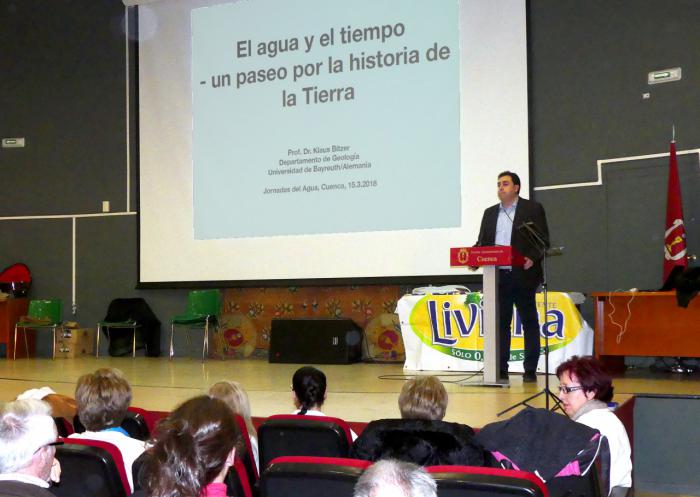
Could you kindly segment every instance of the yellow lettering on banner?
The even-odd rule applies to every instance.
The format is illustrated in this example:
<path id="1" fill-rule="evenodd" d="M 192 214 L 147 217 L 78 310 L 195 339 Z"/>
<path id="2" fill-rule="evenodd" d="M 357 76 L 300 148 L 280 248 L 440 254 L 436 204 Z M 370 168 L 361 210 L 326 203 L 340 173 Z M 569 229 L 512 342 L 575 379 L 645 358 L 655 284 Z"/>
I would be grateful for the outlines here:
<path id="1" fill-rule="evenodd" d="M 409 325 L 417 337 L 425 344 L 441 352 L 460 358 L 463 353 L 456 350 L 483 351 L 483 338 L 480 328 L 482 310 L 477 303 L 466 304 L 466 295 L 427 295 L 415 303 L 409 313 Z M 543 294 L 535 296 L 540 325 L 541 345 L 545 344 L 544 334 L 548 333 L 550 349 L 557 348 L 575 339 L 582 329 L 582 319 L 574 304 L 566 294 L 551 291 L 548 296 L 548 319 L 545 325 Z M 522 327 L 519 317 L 515 311 L 511 327 L 512 338 L 511 343 L 512 350 L 524 350 L 524 341 Z"/>

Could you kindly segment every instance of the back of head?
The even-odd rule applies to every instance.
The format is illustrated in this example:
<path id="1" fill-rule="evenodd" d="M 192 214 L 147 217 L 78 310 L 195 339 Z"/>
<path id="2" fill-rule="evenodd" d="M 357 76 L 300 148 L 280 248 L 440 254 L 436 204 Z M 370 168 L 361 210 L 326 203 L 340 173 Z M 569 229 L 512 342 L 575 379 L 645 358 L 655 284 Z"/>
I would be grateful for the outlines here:
<path id="1" fill-rule="evenodd" d="M 354 497 L 437 497 L 437 485 L 433 478 L 423 469 L 415 464 L 388 459 L 377 462 L 366 470 L 359 479 L 355 487 Z"/>
<path id="2" fill-rule="evenodd" d="M 444 418 L 448 402 L 448 395 L 443 385 L 437 377 L 433 376 L 420 376 L 406 382 L 403 387 L 398 400 L 400 410 L 402 418 L 409 419 L 441 420 Z"/>
<path id="3" fill-rule="evenodd" d="M 120 426 L 127 413 L 132 397 L 132 389 L 120 370 L 113 368 L 101 368 L 92 373 L 83 375 L 78 380 L 75 394 L 79 419 L 88 431 L 97 431 Z"/>
<path id="4" fill-rule="evenodd" d="M 556 371 L 557 377 L 561 379 L 562 375 L 566 372 L 571 376 L 575 376 L 585 392 L 594 392 L 594 398 L 603 402 L 610 402 L 613 397 L 613 393 L 612 378 L 603 367 L 599 360 L 592 356 L 573 356 L 559 365 Z"/>
<path id="5" fill-rule="evenodd" d="M 245 422 L 249 434 L 255 434 L 255 429 L 252 423 L 250 403 L 248 395 L 240 383 L 233 381 L 222 381 L 216 383 L 210 387 L 209 392 L 210 396 L 224 401 L 234 413 L 240 415 Z"/>
<path id="6" fill-rule="evenodd" d="M 56 428 L 51 413 L 50 406 L 43 401 L 30 399 L 4 403 L 0 409 L 0 474 L 12 473 L 28 467 L 32 462 L 32 457 L 36 451 L 47 444 L 56 441 Z"/>
<path id="7" fill-rule="evenodd" d="M 199 497 L 203 488 L 214 480 L 223 470 L 232 449 L 241 449 L 241 435 L 228 407 L 223 401 L 207 396 L 199 396 L 185 402 L 159 423 L 152 441 L 154 445 L 148 450 L 141 474 L 141 483 L 150 497 Z"/>
<path id="8" fill-rule="evenodd" d="M 317 407 L 321 407 L 325 399 L 326 389 L 326 377 L 324 373 L 318 369 L 310 366 L 306 366 L 298 369 L 294 374 L 292 381 L 292 388 L 300 404 L 301 414 L 305 413 L 310 409 Z"/>

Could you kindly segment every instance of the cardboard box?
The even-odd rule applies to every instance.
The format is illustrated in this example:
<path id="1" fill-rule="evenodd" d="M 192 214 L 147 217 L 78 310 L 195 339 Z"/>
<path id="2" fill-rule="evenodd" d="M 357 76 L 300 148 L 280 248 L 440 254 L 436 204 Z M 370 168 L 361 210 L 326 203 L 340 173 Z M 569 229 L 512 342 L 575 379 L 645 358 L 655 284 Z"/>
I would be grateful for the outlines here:
<path id="1" fill-rule="evenodd" d="M 70 329 L 66 328 L 64 332 L 58 334 L 56 342 L 56 358 L 72 358 L 94 354 L 95 342 L 95 330 L 90 328 L 84 328 Z"/>

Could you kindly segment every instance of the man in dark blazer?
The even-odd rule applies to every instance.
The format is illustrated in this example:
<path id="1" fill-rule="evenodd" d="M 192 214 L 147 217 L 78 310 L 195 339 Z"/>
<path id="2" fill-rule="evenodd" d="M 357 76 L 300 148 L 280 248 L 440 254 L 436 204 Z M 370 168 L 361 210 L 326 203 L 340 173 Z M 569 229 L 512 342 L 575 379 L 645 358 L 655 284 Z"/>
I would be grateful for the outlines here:
<path id="1" fill-rule="evenodd" d="M 507 379 L 511 340 L 510 325 L 513 313 L 513 304 L 517 309 L 523 325 L 525 346 L 524 371 L 523 382 L 536 382 L 536 371 L 540 353 L 539 325 L 535 299 L 537 289 L 543 280 L 542 264 L 543 250 L 528 239 L 527 231 L 520 227 L 527 223 L 539 233 L 545 243 L 549 246 L 549 235 L 545 213 L 541 203 L 519 197 L 521 184 L 519 176 L 514 172 L 506 171 L 498 175 L 498 195 L 500 203 L 486 209 L 483 215 L 478 240 L 475 246 L 511 245 L 525 257 L 525 264 L 521 267 L 499 267 L 499 314 L 500 318 L 499 333 L 500 347 L 499 368 L 500 378 Z"/>

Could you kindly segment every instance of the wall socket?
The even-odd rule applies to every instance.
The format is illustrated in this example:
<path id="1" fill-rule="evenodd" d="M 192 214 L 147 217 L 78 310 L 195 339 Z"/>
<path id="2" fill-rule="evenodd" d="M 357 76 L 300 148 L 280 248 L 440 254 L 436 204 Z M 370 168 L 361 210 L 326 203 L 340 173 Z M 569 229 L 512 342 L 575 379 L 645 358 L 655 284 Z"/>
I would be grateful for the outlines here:
<path id="1" fill-rule="evenodd" d="M 21 137 L 14 138 L 2 138 L 1 143 L 2 148 L 21 148 L 25 147 L 25 138 Z"/>
<path id="2" fill-rule="evenodd" d="M 110 201 L 106 200 L 102 201 L 102 211 L 103 213 L 107 213 L 110 212 Z"/>

